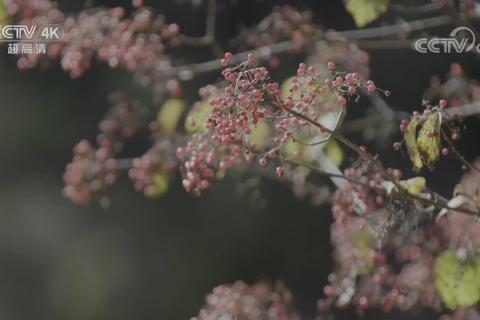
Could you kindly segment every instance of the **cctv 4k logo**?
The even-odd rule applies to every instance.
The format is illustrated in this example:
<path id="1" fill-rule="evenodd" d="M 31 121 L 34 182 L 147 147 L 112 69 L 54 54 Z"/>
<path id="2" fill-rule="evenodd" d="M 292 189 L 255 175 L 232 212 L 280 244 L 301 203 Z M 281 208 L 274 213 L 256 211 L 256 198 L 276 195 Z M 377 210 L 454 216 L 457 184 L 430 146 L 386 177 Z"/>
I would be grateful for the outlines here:
<path id="1" fill-rule="evenodd" d="M 427 52 L 436 53 L 448 53 L 455 52 L 459 53 L 472 51 L 475 45 L 475 35 L 472 30 L 466 27 L 458 27 L 452 31 L 450 35 L 453 38 L 431 38 L 433 39 L 422 38 L 418 39 L 415 43 L 415 50 L 421 53 L 429 53 Z M 471 34 L 471 40 L 465 37 L 459 41 L 456 37 L 461 31 Z M 478 53 L 480 51 L 480 43 L 476 48 Z"/>
<path id="2" fill-rule="evenodd" d="M 39 26 L 34 25 L 30 26 L 22 25 L 12 25 L 0 26 L 0 42 L 59 42 L 63 40 L 64 34 L 64 30 L 62 26 L 57 24 L 45 24 L 38 27 Z"/>

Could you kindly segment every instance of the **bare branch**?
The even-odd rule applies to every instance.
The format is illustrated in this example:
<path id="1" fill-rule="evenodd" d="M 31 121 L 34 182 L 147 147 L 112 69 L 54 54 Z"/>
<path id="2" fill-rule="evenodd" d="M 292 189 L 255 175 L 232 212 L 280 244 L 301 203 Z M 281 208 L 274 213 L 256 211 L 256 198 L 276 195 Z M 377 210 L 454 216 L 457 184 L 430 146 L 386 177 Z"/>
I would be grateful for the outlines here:
<path id="1" fill-rule="evenodd" d="M 437 11 L 440 9 L 438 4 L 436 3 L 430 3 L 432 4 L 428 4 L 419 6 L 407 6 L 396 4 L 390 4 L 388 8 L 390 10 L 395 11 L 399 13 L 414 14 L 420 14 L 432 12 Z"/>

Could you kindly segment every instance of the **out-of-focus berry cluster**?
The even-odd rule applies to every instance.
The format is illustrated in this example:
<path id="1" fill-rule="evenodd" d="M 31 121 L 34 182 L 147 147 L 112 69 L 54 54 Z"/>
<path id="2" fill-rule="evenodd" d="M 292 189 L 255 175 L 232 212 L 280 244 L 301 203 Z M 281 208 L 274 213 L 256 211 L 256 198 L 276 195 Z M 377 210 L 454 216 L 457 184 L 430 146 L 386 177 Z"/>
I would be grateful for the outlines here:
<path id="1" fill-rule="evenodd" d="M 291 292 L 287 289 L 282 281 L 278 281 L 273 285 L 266 283 L 260 283 L 250 286 L 240 281 L 230 285 L 222 285 L 214 288 L 212 293 L 206 295 L 206 304 L 200 311 L 199 315 L 191 320 L 260 320 L 300 320 L 301 318 L 295 311 L 293 307 L 293 300 Z"/>

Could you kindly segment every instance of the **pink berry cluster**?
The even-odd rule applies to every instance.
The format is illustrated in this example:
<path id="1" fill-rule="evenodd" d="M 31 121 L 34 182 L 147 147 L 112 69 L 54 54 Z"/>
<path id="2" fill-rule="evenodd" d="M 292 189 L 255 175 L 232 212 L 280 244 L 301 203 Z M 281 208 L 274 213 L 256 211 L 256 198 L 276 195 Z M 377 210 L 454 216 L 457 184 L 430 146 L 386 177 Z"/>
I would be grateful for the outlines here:
<path id="1" fill-rule="evenodd" d="M 85 11 L 74 17 L 66 14 L 57 9 L 51 1 L 43 0 L 34 2 L 22 0 L 9 0 L 8 10 L 13 17 L 28 26 L 49 23 L 61 24 L 65 31 L 65 37 L 61 43 L 52 43 L 48 48 L 48 58 L 54 60 L 61 56 L 61 63 L 64 70 L 70 73 L 72 78 L 78 77 L 91 67 L 91 60 L 96 53 L 99 59 L 106 62 L 113 68 L 124 67 L 131 71 L 141 68 L 152 69 L 158 56 L 165 51 L 165 44 L 176 46 L 180 44 L 178 37 L 180 29 L 176 24 L 167 25 L 163 17 L 153 17 L 153 13 L 148 10 L 140 10 L 131 18 L 123 19 L 126 11 L 120 7 L 116 8 Z M 29 68 L 34 67 L 43 55 L 27 55 L 19 61 L 19 68 Z M 48 67 L 49 63 L 45 62 L 44 67 Z"/>
<path id="2" fill-rule="evenodd" d="M 365 195 L 359 188 L 369 189 L 364 186 L 355 188 L 351 183 L 336 191 L 332 210 L 335 221 L 331 228 L 331 237 L 334 250 L 333 257 L 337 264 L 335 272 L 329 276 L 330 284 L 323 289 L 327 298 L 318 302 L 319 312 L 328 312 L 332 306 L 343 307 L 354 305 L 357 309 L 357 314 L 363 315 L 368 307 L 380 307 L 388 314 L 394 307 L 406 311 L 418 305 L 438 311 L 442 311 L 442 300 L 438 293 L 433 274 L 435 259 L 447 249 L 461 251 L 474 254 L 480 246 L 480 227 L 475 216 L 459 212 L 451 211 L 435 223 L 421 219 L 416 222 L 428 223 L 421 229 L 406 229 L 397 224 L 389 224 L 388 229 L 383 235 L 381 250 L 375 244 L 375 224 L 383 219 L 372 219 L 373 216 L 385 215 L 390 206 L 384 197 L 370 193 L 368 202 L 362 202 L 369 211 L 361 212 L 355 209 L 355 199 L 365 199 Z M 363 184 L 378 185 L 383 179 L 375 181 L 376 173 L 364 175 L 365 168 L 371 167 L 364 164 L 359 168 L 345 170 L 345 176 L 354 177 Z M 461 184 L 466 194 L 473 194 L 479 186 L 479 173 L 473 170 L 463 176 Z M 400 272 L 395 273 L 386 261 L 388 256 L 402 266 Z M 465 308 L 459 308 L 454 315 L 466 313 Z M 400 170 L 394 170 L 393 175 L 397 178 L 401 177 Z M 441 319 L 450 319 L 445 314 Z M 474 165 L 480 165 L 478 158 Z"/>
<path id="3" fill-rule="evenodd" d="M 213 169 L 226 170 L 229 166 L 233 165 L 244 158 L 247 163 L 253 162 L 253 156 L 251 152 L 247 151 L 238 144 L 242 141 L 234 136 L 233 139 L 226 143 L 220 149 L 216 146 L 218 139 L 214 138 L 208 139 L 206 136 L 196 132 L 188 143 L 186 147 L 179 147 L 176 152 L 177 157 L 182 165 L 181 170 L 183 178 L 182 184 L 186 191 L 191 193 L 196 196 L 200 196 L 202 190 L 208 188 L 210 184 L 207 179 L 213 177 L 215 172 Z"/>
<path id="4" fill-rule="evenodd" d="M 480 85 L 478 81 L 468 77 L 467 73 L 461 65 L 457 63 L 453 63 L 450 68 L 450 72 L 446 76 L 446 81 L 442 83 L 442 79 L 437 76 L 433 76 L 430 81 L 430 87 L 424 92 L 424 99 L 431 102 L 444 101 L 443 103 L 439 103 L 440 107 L 444 108 L 448 107 L 453 108 L 459 107 L 466 104 L 475 103 L 480 101 Z"/>
<path id="5" fill-rule="evenodd" d="M 86 140 L 81 141 L 74 149 L 75 156 L 72 163 L 68 165 L 64 177 L 65 187 L 62 193 L 74 202 L 86 205 L 92 200 L 99 201 L 103 199 L 102 196 L 107 186 L 112 185 L 116 180 L 118 175 L 117 170 L 117 162 L 113 157 L 123 149 L 123 144 L 126 139 L 131 138 L 136 134 L 141 127 L 145 126 L 145 118 L 147 111 L 139 101 L 133 101 L 125 100 L 121 92 L 117 92 L 109 97 L 110 102 L 112 106 L 104 119 L 100 122 L 99 127 L 100 133 L 97 137 L 98 149 L 94 149 L 91 144 Z"/>
<path id="6" fill-rule="evenodd" d="M 132 101 L 124 99 L 124 96 L 122 92 L 118 92 L 110 95 L 109 99 L 112 106 L 107 113 L 104 119 L 99 123 L 99 128 L 106 140 L 101 143 L 112 143 L 118 153 L 121 147 L 121 142 L 136 135 L 140 128 L 146 126 L 145 119 L 149 111 L 147 107 L 143 106 L 140 101 Z M 99 136 L 99 140 L 105 140 L 100 137 Z"/>
<path id="7" fill-rule="evenodd" d="M 153 12 L 135 3 L 140 9 L 133 14 L 132 18 L 125 18 L 125 9 L 119 7 L 110 9 L 98 8 L 84 11 L 76 15 L 69 15 L 59 10 L 54 2 L 46 0 L 33 1 L 21 0 L 8 0 L 5 5 L 10 15 L 20 24 L 29 26 L 53 23 L 62 25 L 65 31 L 65 37 L 60 43 L 47 43 L 47 55 L 33 53 L 26 55 L 19 54 L 18 66 L 22 71 L 32 68 L 39 64 L 44 69 L 50 68 L 53 60 L 60 59 L 63 70 L 69 73 L 72 78 L 78 78 L 91 68 L 94 57 L 106 63 L 112 68 L 124 68 L 136 74 L 135 78 L 142 86 L 151 87 L 154 97 L 154 101 L 161 101 L 164 91 L 168 91 L 172 96 L 177 97 L 181 95 L 182 91 L 178 81 L 174 78 L 168 77 L 160 69 L 168 69 L 171 64 L 170 58 L 164 53 L 168 48 L 180 46 L 181 42 L 180 27 L 176 24 L 168 24 L 163 16 L 154 16 Z"/>
<path id="8" fill-rule="evenodd" d="M 271 158 L 281 155 L 281 147 L 290 142 L 303 143 L 296 137 L 303 127 L 311 127 L 313 123 L 318 123 L 321 113 L 332 111 L 332 101 L 325 101 L 324 95 L 329 94 L 340 106 L 344 105 L 351 96 L 358 94 L 357 89 L 366 88 L 370 91 L 376 90 L 375 84 L 371 81 L 363 82 L 357 73 L 343 73 L 331 71 L 318 73 L 314 66 L 307 67 L 304 63 L 300 64 L 297 72 L 298 76 L 292 79 L 286 97 L 282 99 L 283 94 L 278 83 L 270 81 L 269 74 L 265 67 L 259 68 L 253 65 L 254 56 L 250 54 L 246 62 L 225 69 L 222 73 L 228 85 L 221 96 L 209 101 L 212 108 L 211 112 L 206 121 L 205 129 L 211 132 L 210 141 L 220 143 L 228 147 L 235 143 L 240 144 L 244 147 L 255 149 L 255 145 L 248 139 L 258 123 L 264 119 L 274 120 L 274 127 L 279 134 L 271 138 L 271 148 L 260 161 L 261 166 L 267 164 L 267 156 Z M 232 53 L 227 53 L 221 63 L 225 66 L 232 62 Z M 320 134 L 325 134 L 328 130 L 323 125 L 318 128 L 313 128 Z M 277 167 L 277 174 L 283 177 L 284 167 Z M 300 156 L 300 151 L 294 151 L 291 156 L 296 157 Z M 330 62 L 327 67 L 334 70 L 335 64 Z M 326 74 L 333 74 L 332 78 L 326 76 Z M 251 160 L 252 156 L 247 156 L 247 161 Z"/>
<path id="9" fill-rule="evenodd" d="M 88 141 L 82 140 L 74 149 L 75 156 L 70 164 L 67 165 L 63 178 L 65 185 L 62 194 L 76 204 L 88 205 L 92 199 L 100 202 L 104 206 L 108 206 L 109 200 L 104 197 L 105 189 L 116 182 L 118 174 L 116 168 L 117 164 L 115 159 L 111 158 L 112 154 L 110 149 L 102 146 L 98 149 L 94 149 Z"/>
<path id="10" fill-rule="evenodd" d="M 128 172 L 128 176 L 134 183 L 134 189 L 138 192 L 143 192 L 146 197 L 155 197 L 164 193 L 168 188 L 168 182 L 169 176 L 178 170 L 178 162 L 174 155 L 172 143 L 164 136 L 161 142 L 156 142 L 151 149 L 142 156 L 138 158 L 133 159 L 132 167 Z"/>
<path id="11" fill-rule="evenodd" d="M 338 37 L 336 32 L 332 30 L 326 31 L 326 38 L 328 41 L 318 48 L 315 58 L 315 62 L 321 65 L 326 65 L 330 61 L 335 63 L 338 65 L 347 66 L 360 75 L 362 79 L 366 79 L 370 78 L 371 73 L 369 65 L 370 63 L 370 56 L 368 52 L 362 50 L 356 45 L 343 38 Z"/>
<path id="12" fill-rule="evenodd" d="M 237 38 L 229 43 L 238 50 L 243 51 L 248 49 L 264 47 L 283 41 L 294 40 L 296 43 L 295 52 L 299 53 L 303 52 L 305 46 L 311 47 L 315 47 L 316 42 L 314 37 L 321 34 L 321 30 L 319 26 L 314 24 L 312 20 L 313 15 L 311 11 L 306 11 L 300 12 L 288 5 L 277 8 L 261 22 L 257 28 L 246 28 L 240 32 Z"/>
<path id="13" fill-rule="evenodd" d="M 213 292 L 207 295 L 205 300 L 206 304 L 200 311 L 198 316 L 190 320 L 209 320 L 232 319 L 255 320 L 300 320 L 301 318 L 293 308 L 293 301 L 291 292 L 287 289 L 282 281 L 278 281 L 273 285 L 266 283 L 260 283 L 250 286 L 240 281 L 230 285 L 222 285 L 213 289 Z"/>

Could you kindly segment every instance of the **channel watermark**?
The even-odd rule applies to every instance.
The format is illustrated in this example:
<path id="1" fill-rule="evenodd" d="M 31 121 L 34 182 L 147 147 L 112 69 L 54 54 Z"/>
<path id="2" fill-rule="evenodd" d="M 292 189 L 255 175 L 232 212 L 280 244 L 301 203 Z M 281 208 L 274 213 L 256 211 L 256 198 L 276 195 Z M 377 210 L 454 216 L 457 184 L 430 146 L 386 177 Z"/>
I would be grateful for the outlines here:
<path id="1" fill-rule="evenodd" d="M 415 43 L 415 51 L 422 53 L 429 53 L 427 52 L 436 53 L 448 53 L 455 52 L 459 53 L 472 51 L 475 46 L 475 35 L 472 30 L 466 27 L 458 27 L 452 31 L 450 35 L 452 38 L 436 38 L 431 39 L 423 38 L 418 39 Z M 466 37 L 459 41 L 457 38 L 453 38 L 458 35 L 457 34 L 462 31 L 471 33 L 472 41 L 470 42 Z M 480 43 L 476 48 L 477 52 L 480 52 Z"/>
<path id="2" fill-rule="evenodd" d="M 0 43 L 5 42 L 9 42 L 8 47 L 8 54 L 46 54 L 47 43 L 58 42 L 63 40 L 65 33 L 64 29 L 61 25 L 55 24 L 44 24 L 40 26 L 35 25 L 31 26 L 21 25 L 10 25 L 0 26 Z"/>

